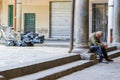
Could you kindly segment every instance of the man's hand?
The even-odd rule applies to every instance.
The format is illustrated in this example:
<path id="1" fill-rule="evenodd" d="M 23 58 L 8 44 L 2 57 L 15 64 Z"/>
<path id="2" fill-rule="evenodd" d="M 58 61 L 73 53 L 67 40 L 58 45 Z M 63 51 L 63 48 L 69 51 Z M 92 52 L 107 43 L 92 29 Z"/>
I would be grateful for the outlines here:
<path id="1" fill-rule="evenodd" d="M 107 49 L 108 48 L 108 44 L 106 43 L 102 43 L 104 44 L 104 48 Z"/>

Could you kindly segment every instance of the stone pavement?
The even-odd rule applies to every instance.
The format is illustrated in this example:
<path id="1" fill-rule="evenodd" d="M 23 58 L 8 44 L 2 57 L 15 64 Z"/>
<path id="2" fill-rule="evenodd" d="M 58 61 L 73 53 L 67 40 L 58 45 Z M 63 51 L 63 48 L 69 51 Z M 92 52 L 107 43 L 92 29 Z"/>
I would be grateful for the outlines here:
<path id="1" fill-rule="evenodd" d="M 49 59 L 49 58 L 58 56 L 63 55 L 69 54 L 68 52 L 69 48 L 51 47 L 43 47 L 39 46 L 29 47 L 8 47 L 4 45 L 0 45 L 0 68 L 2 67 L 14 65 L 21 64 L 27 62 L 38 60 Z"/>
<path id="2" fill-rule="evenodd" d="M 120 72 L 120 57 L 116 58 L 115 58 L 113 63 L 106 64 L 104 63 L 100 63 L 93 66 L 85 69 L 81 71 L 76 72 L 67 76 L 63 77 L 59 79 L 56 80 L 120 80 L 120 74 L 119 76 Z"/>
<path id="3" fill-rule="evenodd" d="M 4 45 L 0 45 L 0 68 L 2 68 L 8 66 L 16 65 L 25 63 L 26 62 L 30 62 L 40 60 L 50 59 L 50 58 L 64 55 L 68 55 L 69 54 L 68 52 L 69 50 L 68 45 L 70 44 L 65 42 L 60 48 L 59 44 L 60 45 L 64 43 L 61 42 L 57 43 L 57 44 L 53 42 L 50 43 L 48 44 L 52 47 L 47 47 L 48 43 L 45 43 L 41 45 L 36 45 L 33 47 L 8 47 Z M 58 79 L 59 80 L 119 80 L 120 76 L 115 74 L 119 74 L 120 70 L 119 67 L 120 69 L 120 58 L 116 58 L 113 63 L 105 64 L 101 63 L 94 66 L 72 74 L 62 78 Z M 53 43 L 55 44 L 53 45 L 52 43 Z"/>

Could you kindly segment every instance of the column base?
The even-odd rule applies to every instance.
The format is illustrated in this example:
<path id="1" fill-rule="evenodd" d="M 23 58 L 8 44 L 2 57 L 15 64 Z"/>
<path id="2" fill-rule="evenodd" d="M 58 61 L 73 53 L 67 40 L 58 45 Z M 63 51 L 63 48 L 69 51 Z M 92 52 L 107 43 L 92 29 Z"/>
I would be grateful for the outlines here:
<path id="1" fill-rule="evenodd" d="M 85 52 L 88 52 L 88 49 L 80 48 L 74 48 L 72 51 L 72 53 L 76 53 L 81 54 Z"/>
<path id="2" fill-rule="evenodd" d="M 95 53 L 88 53 L 88 51 L 89 49 L 80 48 L 76 48 L 72 50 L 72 53 L 76 54 L 80 54 L 81 59 L 84 60 L 95 60 L 96 58 L 96 57 Z"/>

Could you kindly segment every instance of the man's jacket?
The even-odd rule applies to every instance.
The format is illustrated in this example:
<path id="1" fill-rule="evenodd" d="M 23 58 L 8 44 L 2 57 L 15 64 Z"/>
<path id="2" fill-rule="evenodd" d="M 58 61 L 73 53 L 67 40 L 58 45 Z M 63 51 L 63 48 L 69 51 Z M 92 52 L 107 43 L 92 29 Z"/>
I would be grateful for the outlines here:
<path id="1" fill-rule="evenodd" d="M 100 39 L 95 36 L 96 33 L 95 32 L 91 34 L 90 33 L 89 40 L 89 46 L 101 46 L 102 48 L 103 44 Z"/>

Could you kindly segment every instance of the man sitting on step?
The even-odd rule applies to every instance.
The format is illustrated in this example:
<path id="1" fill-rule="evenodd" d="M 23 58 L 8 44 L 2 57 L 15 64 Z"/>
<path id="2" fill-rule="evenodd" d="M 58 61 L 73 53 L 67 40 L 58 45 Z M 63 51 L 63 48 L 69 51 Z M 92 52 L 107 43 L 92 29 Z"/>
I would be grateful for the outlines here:
<path id="1" fill-rule="evenodd" d="M 97 53 L 99 56 L 99 62 L 103 62 L 103 56 L 107 62 L 111 62 L 114 60 L 109 59 L 107 53 L 106 48 L 107 50 L 108 45 L 106 43 L 102 43 L 101 41 L 102 35 L 103 37 L 103 32 L 102 31 L 99 31 L 95 32 L 91 34 L 90 33 L 89 40 L 89 44 L 90 48 L 89 52 L 97 52 Z"/>

